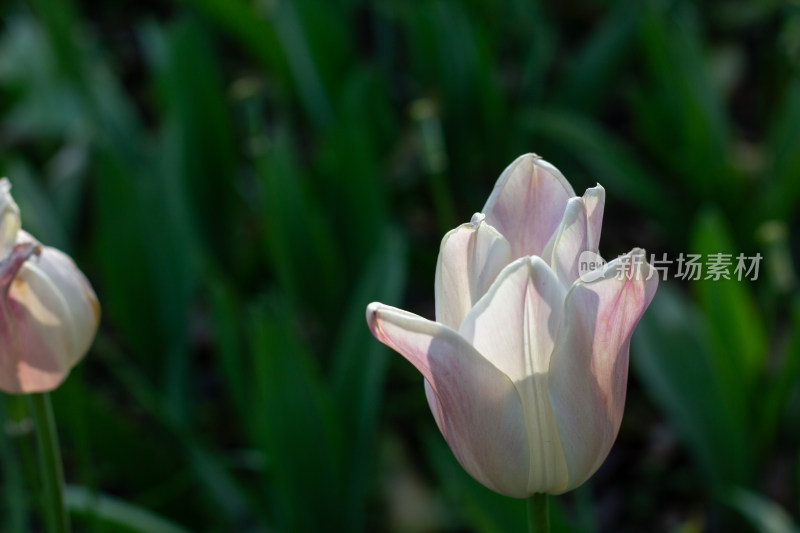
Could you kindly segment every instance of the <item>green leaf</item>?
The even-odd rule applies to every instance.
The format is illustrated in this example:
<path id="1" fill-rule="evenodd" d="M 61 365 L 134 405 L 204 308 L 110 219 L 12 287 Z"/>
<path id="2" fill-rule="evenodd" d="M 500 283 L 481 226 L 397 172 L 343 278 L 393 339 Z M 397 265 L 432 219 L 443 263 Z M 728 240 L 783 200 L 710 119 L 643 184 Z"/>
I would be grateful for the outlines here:
<path id="1" fill-rule="evenodd" d="M 743 481 L 747 478 L 751 460 L 747 437 L 741 412 L 732 405 L 724 392 L 704 317 L 697 312 L 682 295 L 666 283 L 662 283 L 650 307 L 641 320 L 633 337 L 631 350 L 632 366 L 646 393 L 663 410 L 711 485 L 723 485 L 729 482 Z"/>
<path id="2" fill-rule="evenodd" d="M 794 75 L 786 86 L 783 96 L 773 114 L 768 138 L 769 150 L 766 152 L 772 156 L 766 172 L 767 186 L 767 193 L 764 197 L 760 211 L 761 218 L 781 218 L 789 216 L 800 201 L 800 182 L 797 178 L 800 173 L 800 121 L 796 120 L 800 113 L 800 76 Z"/>
<path id="3" fill-rule="evenodd" d="M 609 196 L 624 198 L 629 204 L 634 205 L 665 222 L 673 223 L 671 197 L 663 187 L 638 161 L 625 145 L 599 124 L 584 116 L 565 110 L 547 109 L 523 114 L 520 119 L 522 126 L 532 133 L 564 148 L 578 161 L 592 172 L 608 191 Z"/>
<path id="4" fill-rule="evenodd" d="M 100 493 L 95 493 L 83 486 L 66 486 L 65 497 L 67 508 L 73 516 L 91 518 L 94 524 L 102 523 L 105 527 L 111 527 L 113 531 L 133 533 L 187 533 L 189 531 L 143 508 L 128 502 Z"/>
<path id="5" fill-rule="evenodd" d="M 26 424 L 30 424 L 30 419 L 26 418 L 18 421 L 9 410 L 6 404 L 10 401 L 15 403 L 20 401 L 19 397 L 12 398 L 3 394 L 0 398 L 0 449 L 0 465 L 2 465 L 2 474 L 0 478 L 2 490 L 0 501 L 0 528 L 11 533 L 23 533 L 29 530 L 27 516 L 29 504 L 29 492 L 24 479 L 22 462 L 14 441 L 19 439 L 14 438 Z"/>
<path id="6" fill-rule="evenodd" d="M 702 262 L 705 269 L 700 280 L 690 282 L 692 290 L 708 322 L 715 372 L 720 377 L 720 384 L 732 408 L 737 409 L 743 419 L 747 420 L 750 407 L 754 405 L 756 383 L 760 381 L 764 372 L 767 347 L 765 327 L 750 288 L 752 281 L 742 273 L 741 281 L 735 271 L 739 262 L 736 257 L 741 253 L 735 246 L 726 224 L 720 213 L 713 209 L 702 211 L 694 225 L 690 246 L 691 251 L 702 255 Z M 726 254 L 730 262 L 729 273 L 731 279 L 710 279 L 708 270 L 712 254 Z M 750 260 L 745 260 L 745 268 L 750 267 Z"/>
<path id="7" fill-rule="evenodd" d="M 309 48 L 304 29 L 298 16 L 296 5 L 291 2 L 280 2 L 271 7 L 267 4 L 254 4 L 241 1 L 215 0 L 186 0 L 202 11 L 214 23 L 226 30 L 260 61 L 266 70 L 287 77 L 286 82 L 291 82 L 296 93 L 313 123 L 320 128 L 331 124 L 334 118 L 329 97 L 323 84 L 314 58 Z"/>
<path id="8" fill-rule="evenodd" d="M 725 499 L 729 505 L 739 511 L 754 527 L 760 533 L 797 533 L 798 529 L 787 512 L 777 504 L 754 492 L 741 488 L 736 488 L 729 491 Z"/>
<path id="9" fill-rule="evenodd" d="M 258 215 L 263 238 L 264 249 L 279 287 L 293 309 L 307 308 L 316 310 L 320 316 L 334 312 L 340 300 L 344 285 L 343 257 L 333 233 L 334 228 L 330 225 L 306 176 L 298 166 L 293 145 L 287 133 L 279 132 L 268 150 L 256 158 L 259 183 Z"/>
<path id="10" fill-rule="evenodd" d="M 615 90 L 622 84 L 625 76 L 623 69 L 634 49 L 638 20 L 641 11 L 638 5 L 625 2 L 617 2 L 598 25 L 597 29 L 587 38 L 576 55 L 571 61 L 563 78 L 560 89 L 556 91 L 556 100 L 560 105 L 575 110 L 594 110 L 610 90 Z"/>
<path id="11" fill-rule="evenodd" d="M 277 297 L 259 303 L 253 307 L 248 321 L 252 355 L 251 387 L 254 405 L 259 406 L 258 415 L 252 421 L 256 441 L 266 455 L 268 463 L 267 481 L 270 488 L 268 500 L 278 529 L 289 531 L 341 530 L 347 527 L 341 494 L 345 486 L 343 435 L 332 399 L 309 352 L 295 330 L 298 326 L 285 311 L 286 307 Z"/>
<path id="12" fill-rule="evenodd" d="M 387 230 L 377 244 L 373 256 L 364 269 L 345 309 L 333 355 L 333 389 L 350 443 L 347 460 L 350 474 L 346 497 L 349 528 L 354 531 L 364 530 L 365 499 L 369 485 L 368 474 L 374 463 L 368 459 L 376 443 L 375 438 L 390 354 L 386 347 L 374 339 L 367 328 L 364 315 L 366 307 L 371 301 L 379 301 L 399 306 L 405 286 L 407 255 L 405 239 L 395 230 Z"/>
<path id="13" fill-rule="evenodd" d="M 650 2 L 639 27 L 639 43 L 649 80 L 648 86 L 639 91 L 633 102 L 636 110 L 635 116 L 643 137 L 650 142 L 651 152 L 661 158 L 661 162 L 700 197 L 736 196 L 742 182 L 731 178 L 728 166 L 731 135 L 729 120 L 724 108 L 724 100 L 712 80 L 697 16 L 693 5 L 679 1 L 672 9 Z"/>

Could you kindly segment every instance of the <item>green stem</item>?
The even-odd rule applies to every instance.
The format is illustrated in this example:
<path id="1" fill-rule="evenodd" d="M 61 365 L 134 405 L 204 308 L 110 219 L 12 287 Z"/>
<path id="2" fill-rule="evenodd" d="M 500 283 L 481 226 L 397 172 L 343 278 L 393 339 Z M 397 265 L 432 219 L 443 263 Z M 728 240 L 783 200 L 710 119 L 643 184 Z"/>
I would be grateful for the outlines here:
<path id="1" fill-rule="evenodd" d="M 69 533 L 70 529 L 64 498 L 64 479 L 60 451 L 53 412 L 49 393 L 30 394 L 33 411 L 39 448 L 43 490 L 43 505 L 48 531 L 52 533 Z"/>
<path id="2" fill-rule="evenodd" d="M 549 495 L 544 493 L 536 493 L 529 498 L 527 502 L 528 515 L 529 533 L 550 533 L 549 505 Z"/>

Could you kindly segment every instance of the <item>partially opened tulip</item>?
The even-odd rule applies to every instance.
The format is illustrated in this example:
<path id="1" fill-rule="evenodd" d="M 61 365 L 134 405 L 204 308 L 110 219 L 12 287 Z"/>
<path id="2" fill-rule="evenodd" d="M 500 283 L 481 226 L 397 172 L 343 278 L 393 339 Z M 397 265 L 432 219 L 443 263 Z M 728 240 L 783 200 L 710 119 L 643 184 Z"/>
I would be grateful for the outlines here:
<path id="1" fill-rule="evenodd" d="M 367 321 L 374 336 L 409 360 L 424 377 L 425 391 L 434 419 L 458 461 L 475 479 L 496 492 L 513 497 L 564 493 L 582 484 L 604 463 L 619 430 L 625 401 L 630 337 L 654 295 L 658 282 L 641 249 L 636 249 L 584 277 L 578 257 L 586 252 L 597 254 L 605 201 L 605 191 L 599 184 L 578 197 L 559 170 L 532 153 L 516 159 L 502 174 L 481 213 L 443 237 L 435 277 L 436 322 L 377 302 L 367 307 Z"/>
<path id="2" fill-rule="evenodd" d="M 0 181 L 0 287 L 2 302 L 0 306 L 0 389 L 8 393 L 28 393 L 36 431 L 40 457 L 42 498 L 41 506 L 48 532 L 66 533 L 70 530 L 64 495 L 64 478 L 53 412 L 48 392 L 59 386 L 71 370 L 86 354 L 98 328 L 100 309 L 96 296 L 89 283 L 70 257 L 56 249 L 45 246 L 21 229 L 20 212 L 10 193 L 11 184 L 4 177 Z"/>
<path id="3" fill-rule="evenodd" d="M 0 389 L 12 393 L 44 392 L 56 388 L 87 351 L 97 330 L 100 310 L 97 299 L 89 283 L 70 257 L 56 249 L 42 245 L 20 227 L 20 212 L 10 193 L 10 183 L 4 177 L 0 182 L 0 287 L 2 291 L 2 305 L 0 311 Z"/>

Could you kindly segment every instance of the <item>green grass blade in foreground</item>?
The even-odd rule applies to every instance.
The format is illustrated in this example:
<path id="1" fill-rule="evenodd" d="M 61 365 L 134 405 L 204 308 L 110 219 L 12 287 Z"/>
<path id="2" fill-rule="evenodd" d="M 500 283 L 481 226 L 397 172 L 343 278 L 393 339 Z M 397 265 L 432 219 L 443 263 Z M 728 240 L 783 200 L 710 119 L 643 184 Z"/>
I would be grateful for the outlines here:
<path id="1" fill-rule="evenodd" d="M 345 287 L 343 263 L 334 233 L 308 176 L 301 169 L 295 156 L 295 144 L 287 132 L 278 132 L 272 140 L 272 146 L 256 158 L 256 169 L 259 182 L 257 212 L 264 253 L 270 264 L 274 276 L 291 310 L 314 309 L 320 318 L 336 311 Z"/>
<path id="2" fill-rule="evenodd" d="M 650 3 L 641 19 L 639 30 L 639 43 L 649 81 L 649 85 L 639 92 L 639 98 L 633 102 L 639 106 L 634 116 L 644 131 L 642 137 L 651 142 L 651 153 L 659 156 L 663 165 L 669 169 L 700 197 L 731 197 L 741 183 L 732 179 L 727 170 L 731 134 L 729 120 L 724 107 L 724 99 L 711 78 L 699 21 L 694 6 L 688 3 L 677 3 L 673 6 Z"/>
<path id="3" fill-rule="evenodd" d="M 633 337 L 631 350 L 632 366 L 646 393 L 664 412 L 695 460 L 705 478 L 707 486 L 712 489 L 733 482 L 744 482 L 748 475 L 750 459 L 743 419 L 740 412 L 734 410 L 723 393 L 705 320 L 681 293 L 663 282 L 650 307 L 641 320 Z"/>
<path id="4" fill-rule="evenodd" d="M 741 488 L 730 489 L 723 497 L 727 504 L 741 513 L 759 533 L 799 533 L 800 529 L 792 520 L 792 516 L 776 503 L 757 493 Z"/>
<path id="5" fill-rule="evenodd" d="M 800 202 L 800 152 L 797 148 L 800 143 L 800 123 L 797 119 L 800 114 L 800 75 L 795 75 L 787 84 L 782 98 L 773 116 L 770 128 L 768 152 L 771 156 L 767 169 L 767 193 L 764 197 L 759 214 L 763 218 L 781 218 L 789 216 Z"/>
<path id="6" fill-rule="evenodd" d="M 347 473 L 343 470 L 346 456 L 342 428 L 334 402 L 304 341 L 302 323 L 296 323 L 279 296 L 256 302 L 250 311 L 248 336 L 251 340 L 252 368 L 250 386 L 259 413 L 251 422 L 257 445 L 266 456 L 267 468 L 264 481 L 268 489 L 267 500 L 275 529 L 287 531 L 346 531 L 345 512 Z"/>
<path id="7" fill-rule="evenodd" d="M 607 190 L 609 196 L 624 198 L 630 204 L 638 207 L 663 223 L 672 225 L 676 222 L 672 216 L 674 206 L 672 198 L 651 173 L 646 170 L 620 140 L 616 139 L 612 133 L 587 117 L 565 110 L 548 109 L 522 114 L 520 119 L 522 127 L 531 133 L 557 144 L 573 155 L 577 161 L 590 170 Z"/>
<path id="8" fill-rule="evenodd" d="M 709 328 L 715 372 L 720 380 L 720 385 L 732 409 L 745 421 L 751 418 L 750 408 L 756 405 L 755 386 L 762 380 L 767 352 L 767 344 L 765 328 L 751 288 L 753 283 L 742 271 L 742 279 L 738 280 L 734 270 L 738 265 L 737 255 L 744 250 L 737 250 L 723 217 L 717 210 L 703 210 L 695 222 L 690 244 L 690 252 L 702 254 L 702 261 L 705 268 L 702 279 L 690 282 L 690 286 L 707 321 Z M 730 254 L 730 279 L 708 279 L 707 269 L 712 254 Z M 754 428 L 747 428 L 750 435 Z M 746 260 L 745 269 L 750 266 Z"/>
<path id="9" fill-rule="evenodd" d="M 556 93 L 556 100 L 560 105 L 576 111 L 582 110 L 593 111 L 602 100 L 608 96 L 609 90 L 616 90 L 625 74 L 624 66 L 634 53 L 637 24 L 641 9 L 637 4 L 617 2 L 593 32 L 585 41 L 569 66 L 560 88 Z"/>
<path id="10" fill-rule="evenodd" d="M 114 531 L 133 533 L 188 533 L 189 531 L 141 507 L 107 495 L 95 493 L 85 487 L 77 486 L 68 486 L 66 490 L 66 501 L 69 512 L 75 517 L 85 517 L 91 520 L 93 524 L 101 525 Z"/>
<path id="11" fill-rule="evenodd" d="M 51 533 L 70 533 L 71 527 L 64 497 L 65 482 L 59 440 L 49 392 L 28 394 L 36 431 L 39 457 L 41 486 L 40 490 L 42 495 L 41 506 L 44 514 L 47 530 Z"/>
<path id="12" fill-rule="evenodd" d="M 0 398 L 0 448 L 0 465 L 2 469 L 2 498 L 0 505 L 0 530 L 12 533 L 23 533 L 29 530 L 26 517 L 28 509 L 28 492 L 24 479 L 22 464 L 15 442 L 23 427 L 23 421 L 30 420 L 27 416 L 20 420 L 12 416 L 8 407 L 9 399 L 16 404 L 20 398 L 7 396 L 3 394 Z"/>
<path id="13" fill-rule="evenodd" d="M 195 483 L 191 485 L 211 511 L 209 516 L 213 518 L 212 526 L 234 531 L 251 531 L 264 512 L 253 504 L 249 495 L 231 472 L 222 455 L 209 447 L 186 427 L 186 421 L 175 421 L 174 412 L 163 409 L 163 401 L 154 388 L 131 362 L 131 358 L 114 352 L 109 340 L 101 334 L 95 341 L 95 355 L 112 377 L 117 387 L 130 396 L 136 406 L 144 411 L 163 431 L 159 437 L 167 443 L 158 446 L 170 450 L 171 464 L 163 467 L 166 471 L 177 464 L 190 475 Z M 135 444 L 136 432 L 134 428 L 124 433 L 120 428 L 115 428 L 107 438 L 112 442 L 122 434 L 127 436 L 123 439 L 124 445 Z M 103 426 L 112 427 L 116 424 L 130 425 L 127 421 L 109 411 L 110 420 L 103 422 Z M 151 450 L 152 445 L 147 442 L 148 448 L 145 453 L 140 449 L 135 449 L 139 456 L 148 456 L 159 452 Z M 109 410 L 103 397 L 96 397 L 104 409 Z M 115 460 L 119 462 L 124 461 L 122 457 Z M 149 474 L 152 478 L 158 474 Z M 162 449 L 161 454 L 168 454 Z"/>
<path id="14" fill-rule="evenodd" d="M 359 272 L 367 261 L 389 218 L 390 206 L 388 201 L 387 174 L 384 158 L 392 149 L 397 134 L 390 87 L 367 68 L 354 69 L 343 81 L 337 107 L 338 112 L 347 119 L 326 130 L 320 137 L 320 147 L 313 165 L 314 173 L 310 175 L 316 197 L 326 200 L 322 205 L 329 221 L 336 221 L 335 228 L 339 230 L 338 243 L 347 272 Z"/>
<path id="15" fill-rule="evenodd" d="M 363 530 L 366 501 L 369 485 L 369 474 L 375 462 L 366 459 L 373 456 L 371 452 L 376 444 L 376 433 L 384 388 L 386 372 L 390 355 L 388 349 L 373 338 L 365 324 L 364 315 L 367 304 L 373 301 L 380 301 L 392 305 L 400 305 L 407 275 L 407 247 L 404 236 L 394 229 L 387 229 L 375 248 L 373 256 L 363 271 L 348 303 L 340 328 L 333 355 L 333 391 L 341 412 L 346 434 L 350 435 L 350 445 L 347 459 L 349 475 L 347 502 L 347 522 L 352 531 Z"/>
<path id="16" fill-rule="evenodd" d="M 786 416 L 791 410 L 789 400 L 793 389 L 800 380 L 800 296 L 793 301 L 790 323 L 788 325 L 788 332 L 785 341 L 781 343 L 783 350 L 776 362 L 776 367 L 769 377 L 769 383 L 764 389 L 764 399 L 758 411 L 759 429 L 758 433 L 761 437 L 761 444 L 768 449 L 777 436 L 781 421 L 785 418 L 788 424 L 795 425 L 794 417 Z"/>
<path id="17" fill-rule="evenodd" d="M 315 126 L 321 129 L 333 122 L 334 116 L 329 98 L 321 79 L 307 42 L 305 32 L 293 3 L 277 3 L 272 13 L 264 13 L 271 8 L 239 1 L 217 0 L 185 0 L 201 10 L 211 22 L 220 26 L 231 34 L 245 49 L 261 61 L 263 68 L 272 75 L 282 76 L 284 82 L 291 82 L 300 101 L 305 111 Z"/>
<path id="18" fill-rule="evenodd" d="M 246 428 L 253 413 L 259 410 L 249 402 L 250 392 L 247 388 L 249 371 L 248 366 L 247 355 L 243 348 L 241 321 L 242 300 L 229 285 L 219 280 L 209 281 L 209 301 L 211 318 L 221 375 L 225 381 L 230 404 L 235 409 L 241 428 Z"/>

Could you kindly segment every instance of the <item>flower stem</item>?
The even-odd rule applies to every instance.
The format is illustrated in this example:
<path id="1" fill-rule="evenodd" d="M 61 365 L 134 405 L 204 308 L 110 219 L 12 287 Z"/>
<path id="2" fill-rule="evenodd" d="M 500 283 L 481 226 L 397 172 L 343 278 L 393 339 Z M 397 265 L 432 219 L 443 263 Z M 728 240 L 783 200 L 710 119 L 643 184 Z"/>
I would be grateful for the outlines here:
<path id="1" fill-rule="evenodd" d="M 550 533 L 549 504 L 549 496 L 545 493 L 535 493 L 527 500 L 528 518 L 528 529 L 529 533 Z"/>
<path id="2" fill-rule="evenodd" d="M 53 412 L 49 393 L 30 394 L 39 448 L 43 495 L 43 505 L 47 529 L 51 533 L 69 533 L 70 529 L 64 498 L 64 479 L 60 451 Z"/>

